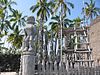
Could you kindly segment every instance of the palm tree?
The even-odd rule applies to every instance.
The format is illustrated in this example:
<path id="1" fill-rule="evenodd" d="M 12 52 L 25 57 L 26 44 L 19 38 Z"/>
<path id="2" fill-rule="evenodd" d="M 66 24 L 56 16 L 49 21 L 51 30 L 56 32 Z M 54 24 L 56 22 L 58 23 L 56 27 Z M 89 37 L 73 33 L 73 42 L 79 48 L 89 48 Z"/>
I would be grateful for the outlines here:
<path id="1" fill-rule="evenodd" d="M 22 12 L 21 14 L 18 10 L 13 9 L 12 12 L 11 16 L 10 14 L 9 17 L 9 21 L 6 21 L 6 22 L 9 27 L 9 30 L 13 33 L 9 33 L 7 40 L 7 41 L 13 45 L 11 46 L 17 49 L 19 49 L 22 45 L 22 40 L 23 36 L 21 32 L 22 31 L 21 28 L 22 27 L 25 25 L 26 19 L 25 21 L 26 16 L 22 16 Z"/>
<path id="2" fill-rule="evenodd" d="M 58 30 L 59 32 L 60 27 L 60 23 L 61 21 L 60 16 L 56 15 L 50 19 L 52 19 L 52 21 L 48 24 L 51 25 L 51 29 L 53 29 L 53 32 L 57 33 Z M 64 22 L 63 28 L 68 28 L 72 22 L 72 20 L 66 18 L 66 16 L 63 16 L 63 21 L 64 19 L 63 24 Z M 55 30 L 56 30 L 56 31 L 55 32 Z"/>
<path id="3" fill-rule="evenodd" d="M 25 17 L 27 16 L 23 16 L 22 13 L 19 12 L 19 11 L 12 8 L 12 4 L 16 5 L 16 3 L 14 1 L 10 0 L 0 0 L 0 28 L 1 32 L 0 30 L 1 35 L 0 33 L 0 39 L 3 38 L 1 36 L 3 36 L 7 35 L 8 37 L 6 42 L 8 42 L 12 44 L 12 47 L 18 49 L 20 48 L 22 43 L 22 39 L 23 35 L 21 35 L 21 29 L 20 31 L 21 27 L 24 27 L 22 26 L 26 24 L 24 24 L 25 22 Z M 1 48 L 3 48 L 2 45 Z M 19 27 L 20 25 L 20 29 Z M 15 49 L 11 49 L 13 50 Z"/>
<path id="4" fill-rule="evenodd" d="M 79 27 L 80 26 L 83 19 L 80 18 L 80 17 L 76 17 L 78 18 L 73 19 L 73 26 L 76 25 L 74 26 Z"/>
<path id="5" fill-rule="evenodd" d="M 26 16 L 23 16 L 22 13 L 21 14 L 18 10 L 14 10 L 13 8 L 12 12 L 13 12 L 10 16 L 9 14 L 10 20 L 9 22 L 13 24 L 8 27 L 12 30 L 13 30 L 16 25 L 19 25 L 21 27 L 25 26 L 26 19 L 25 21 Z"/>
<path id="6" fill-rule="evenodd" d="M 11 27 L 11 23 L 10 23 L 9 19 L 11 19 L 9 16 L 12 12 L 14 9 L 12 7 L 13 3 L 15 6 L 16 4 L 17 3 L 11 0 L 0 0 L 0 40 L 3 36 L 7 35 L 7 34 L 9 31 L 9 27 Z M 2 49 L 6 49 L 7 50 L 6 48 L 1 46 Z M 3 44 L 5 44 L 4 42 Z"/>
<path id="7" fill-rule="evenodd" d="M 59 36 L 59 33 L 60 29 L 59 31 L 60 27 L 60 23 L 61 19 L 60 21 L 60 16 L 56 16 L 58 15 L 55 16 L 50 19 L 54 20 L 50 22 L 49 25 L 51 25 L 51 31 L 54 33 L 52 35 L 54 36 L 51 38 L 55 38 L 55 48 L 54 49 L 56 54 L 57 42 L 57 40 Z M 68 28 L 66 27 L 70 26 L 70 24 L 72 21 L 68 19 L 64 16 L 63 18 L 64 20 L 64 24 L 63 28 Z"/>
<path id="8" fill-rule="evenodd" d="M 45 49 L 44 54 L 44 59 L 46 63 L 48 59 L 48 46 L 49 40 L 49 36 L 48 32 L 50 31 L 47 30 L 47 26 L 44 26 L 45 31 L 44 29 L 45 41 L 44 51 Z"/>
<path id="9" fill-rule="evenodd" d="M 15 2 L 11 0 L 0 0 L 0 6 L 4 11 L 4 12 L 6 19 L 8 16 L 8 12 L 13 10 L 12 6 L 10 5 L 17 5 L 16 2 Z"/>
<path id="10" fill-rule="evenodd" d="M 82 8 L 82 12 L 86 14 L 84 15 L 89 19 L 90 18 L 91 23 L 92 21 L 96 16 L 100 15 L 100 8 L 96 7 L 95 6 L 95 1 L 91 0 L 90 0 L 90 3 L 85 2 L 86 7 L 84 8 Z"/>
<path id="11" fill-rule="evenodd" d="M 32 6 L 30 9 L 33 13 L 36 11 L 37 11 L 37 19 L 38 17 L 41 21 L 40 24 L 40 28 L 42 39 L 42 43 L 41 44 L 43 50 L 43 27 L 44 21 L 48 21 L 47 20 L 50 15 L 51 12 L 52 14 L 52 10 L 50 8 L 51 5 L 49 5 L 53 2 L 47 2 L 47 0 L 38 0 L 37 4 Z"/>
<path id="12" fill-rule="evenodd" d="M 61 41 L 61 62 L 62 60 L 62 42 L 63 44 L 62 39 L 63 41 L 62 35 L 62 31 L 64 23 L 64 21 L 63 17 L 66 16 L 66 12 L 69 12 L 70 15 L 70 10 L 68 6 L 69 4 L 73 9 L 74 7 L 74 5 L 73 4 L 69 2 L 65 2 L 64 0 L 54 0 L 55 4 L 55 7 L 54 11 L 56 12 L 59 8 L 60 6 L 60 25 L 61 27 L 60 28 L 61 32 L 60 30 L 61 37 L 60 35 Z"/>
<path id="13" fill-rule="evenodd" d="M 9 14 L 11 14 L 13 9 L 11 5 L 14 5 L 12 4 L 16 5 L 16 2 L 15 2 L 11 0 L 0 0 L 0 27 L 1 31 L 4 31 L 7 35 L 7 33 L 9 29 L 10 24 L 9 19 Z"/>
<path id="14" fill-rule="evenodd" d="M 47 2 L 47 0 L 38 0 L 37 4 L 32 6 L 30 9 L 33 13 L 37 10 L 37 18 L 43 19 L 42 20 L 42 21 L 46 20 L 47 22 L 47 20 L 50 15 L 51 12 L 52 14 L 52 10 L 50 8 L 51 4 L 50 6 L 51 2 Z"/>
<path id="15" fill-rule="evenodd" d="M 60 10 L 60 14 L 62 11 L 64 15 L 65 14 L 64 16 L 66 16 L 66 12 L 69 12 L 67 13 L 71 14 L 70 8 L 68 7 L 74 8 L 74 5 L 71 3 L 66 1 L 66 2 L 63 0 L 54 0 L 55 5 L 54 12 L 57 12 L 58 9 L 61 8 Z"/>
<path id="16" fill-rule="evenodd" d="M 9 35 L 8 36 L 7 41 L 12 44 L 12 47 L 15 47 L 17 49 L 21 48 L 22 44 L 23 35 L 21 34 L 21 30 L 19 30 L 19 26 L 15 26 L 12 33 Z"/>

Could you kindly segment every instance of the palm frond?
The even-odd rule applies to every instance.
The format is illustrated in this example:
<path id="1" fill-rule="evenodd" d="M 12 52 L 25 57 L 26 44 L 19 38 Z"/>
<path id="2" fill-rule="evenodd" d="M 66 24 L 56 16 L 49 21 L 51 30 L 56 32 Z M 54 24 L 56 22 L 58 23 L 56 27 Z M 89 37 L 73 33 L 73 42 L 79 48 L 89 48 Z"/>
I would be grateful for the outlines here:
<path id="1" fill-rule="evenodd" d="M 50 22 L 49 25 L 58 25 L 58 23 L 53 21 L 54 22 Z"/>
<path id="2" fill-rule="evenodd" d="M 56 21 L 60 22 L 60 17 L 57 15 L 51 18 L 52 19 Z"/>
<path id="3" fill-rule="evenodd" d="M 74 4 L 70 2 L 67 2 L 68 5 L 72 8 L 74 8 Z"/>
<path id="4" fill-rule="evenodd" d="M 88 7 L 89 7 L 89 4 L 86 2 L 83 3 Z"/>
<path id="5" fill-rule="evenodd" d="M 39 7 L 39 4 L 35 4 L 37 5 L 34 5 L 29 9 L 32 10 L 33 14 Z"/>

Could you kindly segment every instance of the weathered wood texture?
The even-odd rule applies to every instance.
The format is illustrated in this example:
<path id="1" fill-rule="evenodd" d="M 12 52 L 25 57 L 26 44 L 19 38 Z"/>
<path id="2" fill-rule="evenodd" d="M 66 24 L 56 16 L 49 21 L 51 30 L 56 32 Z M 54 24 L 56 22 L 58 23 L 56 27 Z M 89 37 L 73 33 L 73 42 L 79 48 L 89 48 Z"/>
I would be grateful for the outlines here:
<path id="1" fill-rule="evenodd" d="M 80 67 L 80 68 L 69 68 L 69 69 L 66 69 L 65 65 L 64 64 L 59 64 L 59 68 L 57 68 L 57 64 L 54 64 L 54 67 L 53 64 L 48 65 L 46 64 L 46 69 L 44 64 L 41 64 L 41 67 L 39 65 L 38 70 L 35 70 L 35 74 L 34 75 L 100 75 L 100 67 L 95 67 L 93 68 L 93 67 Z M 39 64 L 40 65 L 40 64 Z M 61 67 L 60 67 L 61 66 Z"/>

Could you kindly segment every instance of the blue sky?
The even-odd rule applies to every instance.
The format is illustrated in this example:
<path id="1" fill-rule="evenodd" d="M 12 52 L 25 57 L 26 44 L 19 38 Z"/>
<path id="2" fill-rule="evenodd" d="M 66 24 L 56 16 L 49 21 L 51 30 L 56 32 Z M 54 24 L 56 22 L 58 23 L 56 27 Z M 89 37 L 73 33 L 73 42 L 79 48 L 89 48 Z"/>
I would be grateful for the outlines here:
<path id="1" fill-rule="evenodd" d="M 36 4 L 37 0 L 14 0 L 17 2 L 17 6 L 14 7 L 20 11 L 25 15 L 32 16 L 30 15 L 36 16 L 36 13 L 32 14 L 34 13 L 30 13 L 32 12 L 28 9 L 33 5 Z M 66 0 L 67 1 L 72 2 L 74 4 L 75 8 L 71 10 L 71 15 L 69 15 L 67 16 L 71 19 L 72 19 L 79 17 L 77 16 L 82 17 L 81 12 L 83 10 L 81 10 L 83 6 L 83 1 L 84 0 Z M 99 7 L 100 9 L 100 0 L 95 0 L 96 2 L 96 7 Z M 85 0 L 84 1 L 89 2 L 89 0 Z"/>

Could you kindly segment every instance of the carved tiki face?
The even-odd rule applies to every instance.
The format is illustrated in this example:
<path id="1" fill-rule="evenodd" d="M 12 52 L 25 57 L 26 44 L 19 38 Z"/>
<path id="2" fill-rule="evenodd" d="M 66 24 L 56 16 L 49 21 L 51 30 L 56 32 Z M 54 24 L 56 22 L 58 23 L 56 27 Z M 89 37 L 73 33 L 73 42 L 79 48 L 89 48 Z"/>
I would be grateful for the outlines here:
<path id="1" fill-rule="evenodd" d="M 27 18 L 27 24 L 33 24 L 34 25 L 35 24 L 35 20 L 34 16 L 31 16 Z"/>

